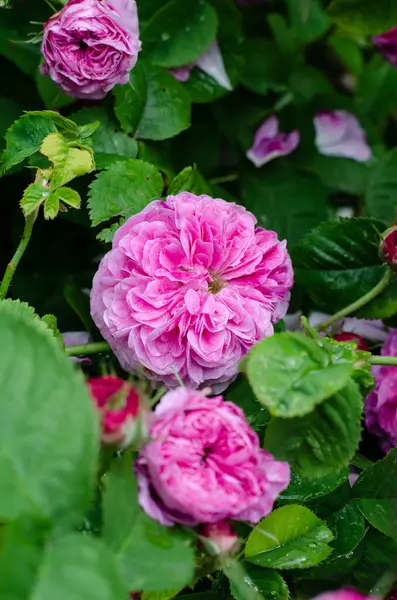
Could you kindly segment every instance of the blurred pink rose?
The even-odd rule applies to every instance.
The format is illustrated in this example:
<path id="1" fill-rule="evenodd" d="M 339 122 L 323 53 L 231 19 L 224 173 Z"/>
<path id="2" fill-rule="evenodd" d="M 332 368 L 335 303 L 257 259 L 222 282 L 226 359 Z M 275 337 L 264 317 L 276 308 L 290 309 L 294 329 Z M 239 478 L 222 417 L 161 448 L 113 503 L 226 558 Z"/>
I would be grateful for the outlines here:
<path id="1" fill-rule="evenodd" d="M 100 99 L 117 84 L 128 83 L 130 71 L 135 65 L 140 47 L 137 8 L 134 0 L 70 0 L 63 9 L 51 17 L 44 27 L 42 50 L 44 61 L 41 67 L 42 73 L 49 76 L 69 96 L 81 98 Z"/>
<path id="2" fill-rule="evenodd" d="M 175 370 L 184 382 L 192 387 L 217 384 L 217 390 L 224 389 L 236 376 L 238 362 L 257 341 L 273 334 L 273 323 L 282 318 L 287 309 L 293 273 L 285 242 L 279 242 L 276 233 L 255 227 L 256 218 L 241 206 L 219 199 L 183 192 L 164 201 L 152 201 L 142 212 L 130 218 L 115 234 L 112 249 L 103 259 L 95 276 L 91 296 L 91 313 L 104 338 L 108 341 L 124 369 L 130 372 L 142 365 L 151 371 L 147 374 L 172 387 L 178 385 Z"/>
<path id="3" fill-rule="evenodd" d="M 391 366 L 377 366 L 372 368 L 372 373 L 375 377 L 376 385 L 375 389 L 367 396 L 365 403 L 365 420 L 368 430 L 375 435 L 380 438 L 380 446 L 386 453 L 392 448 L 397 446 L 397 367 Z M 393 329 L 390 333 L 381 351 L 381 355 L 386 356 L 397 356 L 397 330 Z"/>
<path id="4" fill-rule="evenodd" d="M 384 33 L 373 37 L 373 41 L 387 60 L 397 67 L 397 26 Z"/>
<path id="5" fill-rule="evenodd" d="M 225 68 L 223 58 L 218 45 L 217 41 L 214 41 L 202 56 L 194 62 L 177 68 L 170 69 L 170 73 L 180 82 L 185 82 L 189 80 L 192 71 L 196 66 L 204 72 L 209 75 L 222 87 L 230 91 L 233 89 L 228 75 Z"/>
<path id="6" fill-rule="evenodd" d="M 316 134 L 315 142 L 318 150 L 322 154 L 328 156 L 336 156 L 348 158 L 361 162 L 368 161 L 372 155 L 371 149 L 368 145 L 365 133 L 357 119 L 353 114 L 343 110 L 339 110 L 331 112 L 319 112 L 314 119 L 314 123 Z"/>
<path id="7" fill-rule="evenodd" d="M 134 437 L 137 429 L 138 417 L 140 402 L 139 396 L 136 390 L 125 380 L 110 375 L 100 377 L 90 378 L 87 383 L 91 396 L 101 416 L 102 430 L 102 441 L 106 443 L 126 445 L 130 443 Z"/>
<path id="8" fill-rule="evenodd" d="M 147 514 L 167 526 L 179 523 L 194 525 L 201 523 L 216 523 L 225 519 L 241 520 L 256 523 L 272 510 L 274 501 L 289 484 L 290 470 L 288 463 L 275 461 L 267 451 L 261 449 L 258 436 L 246 422 L 243 411 L 232 403 L 223 401 L 221 396 L 208 398 L 202 393 L 181 387 L 166 394 L 155 409 L 153 422 L 150 430 L 151 440 L 142 450 L 136 464 L 140 504 Z"/>
<path id="9" fill-rule="evenodd" d="M 313 600 L 371 600 L 371 598 L 375 599 L 376 598 L 363 595 L 355 590 L 346 588 L 346 589 L 328 592 L 315 597 Z"/>
<path id="10" fill-rule="evenodd" d="M 256 167 L 260 167 L 272 160 L 279 157 L 287 155 L 293 152 L 299 144 L 300 138 L 299 132 L 295 130 L 288 134 L 279 132 L 279 123 L 277 117 L 272 115 L 262 124 L 255 134 L 254 143 L 247 153 L 247 157 Z"/>

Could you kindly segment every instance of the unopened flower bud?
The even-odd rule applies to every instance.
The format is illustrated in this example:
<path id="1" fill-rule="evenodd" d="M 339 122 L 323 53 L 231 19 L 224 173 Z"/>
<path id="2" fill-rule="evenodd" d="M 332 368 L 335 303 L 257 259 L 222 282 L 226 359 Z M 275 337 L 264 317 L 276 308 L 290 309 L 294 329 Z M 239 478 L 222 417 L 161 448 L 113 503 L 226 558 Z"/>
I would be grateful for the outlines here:
<path id="1" fill-rule="evenodd" d="M 382 241 L 380 247 L 380 252 L 381 256 L 386 263 L 393 269 L 397 270 L 397 224 L 385 231 L 382 235 Z"/>
<path id="2" fill-rule="evenodd" d="M 339 342 L 355 342 L 357 345 L 357 349 L 363 351 L 369 352 L 368 346 L 363 338 L 357 334 L 346 332 L 342 332 L 334 335 L 334 339 Z"/>
<path id="3" fill-rule="evenodd" d="M 224 556 L 236 553 L 239 548 L 238 538 L 236 533 L 231 528 L 227 521 L 221 521 L 211 524 L 205 524 L 201 531 L 202 536 L 209 540 L 215 552 L 219 556 Z"/>
<path id="4" fill-rule="evenodd" d="M 137 432 L 140 401 L 137 391 L 126 381 L 117 377 L 111 376 L 103 376 L 89 379 L 87 383 L 90 393 L 101 416 L 102 433 L 101 436 L 102 442 L 109 444 L 118 444 L 125 446 L 132 442 Z"/>

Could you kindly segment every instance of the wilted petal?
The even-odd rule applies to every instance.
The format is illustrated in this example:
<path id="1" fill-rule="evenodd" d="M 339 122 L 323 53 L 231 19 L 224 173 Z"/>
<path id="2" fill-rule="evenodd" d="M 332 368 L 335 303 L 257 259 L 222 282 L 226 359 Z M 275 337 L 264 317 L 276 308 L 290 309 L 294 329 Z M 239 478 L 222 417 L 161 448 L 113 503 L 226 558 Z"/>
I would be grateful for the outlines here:
<path id="1" fill-rule="evenodd" d="M 318 151 L 322 154 L 328 156 L 336 156 L 348 158 L 361 162 L 365 162 L 371 158 L 372 153 L 366 139 L 366 135 L 360 124 L 355 116 L 347 111 L 340 110 L 331 112 L 321 112 L 317 114 L 314 120 L 314 124 L 316 132 L 316 137 L 315 141 Z"/>
<path id="2" fill-rule="evenodd" d="M 73 331 L 71 332 L 65 332 L 61 334 L 65 345 L 65 347 L 73 346 L 78 345 L 83 345 L 87 344 L 91 341 L 91 337 L 89 333 L 84 331 Z"/>
<path id="3" fill-rule="evenodd" d="M 299 132 L 295 130 L 288 134 L 283 133 L 279 133 L 279 126 L 278 119 L 273 115 L 264 122 L 255 134 L 254 143 L 247 153 L 247 158 L 252 161 L 256 167 L 260 167 L 275 158 L 289 154 L 293 152 L 299 144 L 300 138 Z"/>
<path id="4" fill-rule="evenodd" d="M 169 70 L 170 74 L 172 74 L 176 80 L 180 81 L 180 82 L 184 83 L 189 80 L 192 71 L 195 65 L 192 62 L 192 64 L 175 68 Z"/>
<path id="5" fill-rule="evenodd" d="M 223 58 L 217 41 L 213 41 L 208 49 L 197 61 L 197 66 L 204 72 L 209 75 L 221 86 L 230 91 L 233 89 L 229 78 L 225 68 Z"/>

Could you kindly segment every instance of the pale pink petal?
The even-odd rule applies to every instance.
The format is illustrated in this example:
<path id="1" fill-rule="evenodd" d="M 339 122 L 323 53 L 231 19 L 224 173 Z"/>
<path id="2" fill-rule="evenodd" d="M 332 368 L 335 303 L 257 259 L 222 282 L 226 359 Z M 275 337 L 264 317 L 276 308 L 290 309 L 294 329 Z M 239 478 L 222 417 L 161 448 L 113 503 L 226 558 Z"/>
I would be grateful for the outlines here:
<path id="1" fill-rule="evenodd" d="M 230 91 L 233 89 L 228 75 L 225 68 L 223 58 L 217 41 L 213 41 L 207 51 L 197 60 L 196 65 L 204 72 L 210 76 L 222 87 Z"/>
<path id="2" fill-rule="evenodd" d="M 346 111 L 340 110 L 332 112 L 322 112 L 317 114 L 314 120 L 316 135 L 315 143 L 319 152 L 324 155 L 329 156 L 336 156 L 348 158 L 361 162 L 366 162 L 371 158 L 372 153 L 366 139 L 366 135 L 356 117 Z"/>

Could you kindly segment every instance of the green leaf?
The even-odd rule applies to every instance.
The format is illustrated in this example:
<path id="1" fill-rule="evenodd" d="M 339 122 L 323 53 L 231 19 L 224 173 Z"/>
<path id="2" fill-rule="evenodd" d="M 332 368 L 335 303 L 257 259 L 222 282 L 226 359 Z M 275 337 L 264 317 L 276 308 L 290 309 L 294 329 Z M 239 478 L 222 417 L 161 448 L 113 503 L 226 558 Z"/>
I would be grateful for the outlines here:
<path id="1" fill-rule="evenodd" d="M 358 507 L 368 521 L 381 532 L 397 540 L 397 479 L 394 475 L 397 471 L 397 448 L 393 448 L 384 459 L 377 462 L 370 467 L 364 470 L 353 487 L 352 492 Z"/>
<path id="2" fill-rule="evenodd" d="M 221 559 L 221 564 L 223 572 L 228 578 L 230 582 L 230 590 L 233 596 L 237 600 L 264 600 L 264 598 L 260 592 L 259 588 L 253 584 L 252 580 L 248 577 L 243 565 L 241 562 L 237 562 L 233 557 L 226 557 Z"/>
<path id="3" fill-rule="evenodd" d="M 182 589 L 177 589 L 179 590 L 169 591 L 147 592 L 143 592 L 141 596 L 141 600 L 170 600 L 177 596 L 181 590 Z"/>
<path id="4" fill-rule="evenodd" d="M 158 67 L 141 62 L 131 71 L 130 83 L 123 86 L 116 86 L 113 91 L 116 97 L 115 106 L 115 113 L 125 133 L 134 133 L 135 137 L 145 139 L 162 140 L 173 137 L 190 126 L 191 103 L 189 95 L 181 83 L 175 80 L 173 76 Z"/>
<path id="5" fill-rule="evenodd" d="M 217 27 L 217 15 L 212 6 L 202 0 L 195 1 L 189 0 L 172 0 L 167 3 L 157 12 L 153 16 L 142 31 L 142 39 L 145 50 L 145 54 L 153 64 L 165 67 L 176 67 L 185 65 L 198 59 L 207 49 L 211 42 L 215 39 Z"/>
<path id="6" fill-rule="evenodd" d="M 40 111 L 30 111 L 25 114 L 35 116 L 41 116 L 53 122 L 62 132 L 66 132 L 70 134 L 74 139 L 79 139 L 80 135 L 79 127 L 72 120 L 67 118 L 63 116 L 59 113 L 55 111 L 49 110 L 44 110 Z"/>
<path id="7" fill-rule="evenodd" d="M 116 161 L 131 158 L 137 157 L 138 143 L 127 134 L 119 131 L 119 126 L 115 119 L 103 108 L 95 107 L 97 108 L 84 108 L 70 116 L 81 128 L 91 121 L 99 121 L 99 126 L 92 135 L 91 142 L 90 142 L 95 154 L 96 169 L 104 169 Z"/>
<path id="8" fill-rule="evenodd" d="M 50 77 L 42 75 L 38 69 L 36 75 L 36 81 L 37 89 L 45 105 L 49 109 L 59 109 L 69 105 L 76 101 L 76 99 L 66 95 L 57 87 Z"/>
<path id="9" fill-rule="evenodd" d="M 24 191 L 23 196 L 21 200 L 20 205 L 24 215 L 26 216 L 30 214 L 41 205 L 48 196 L 49 195 L 49 191 L 47 187 L 45 187 L 38 183 L 33 183 L 28 186 Z"/>
<path id="10" fill-rule="evenodd" d="M 361 514 L 353 504 L 349 503 L 341 509 L 330 516 L 327 520 L 327 524 L 334 536 L 334 540 L 329 545 L 334 549 L 329 559 L 330 562 L 345 557 L 355 549 L 362 540 L 366 531 L 366 524 Z"/>
<path id="11" fill-rule="evenodd" d="M 350 470 L 346 467 L 339 472 L 334 474 L 317 478 L 309 478 L 303 477 L 297 473 L 291 472 L 291 480 L 288 488 L 281 493 L 277 501 L 284 504 L 297 503 L 304 504 L 312 500 L 323 497 L 337 489 L 347 481 Z"/>
<path id="12" fill-rule="evenodd" d="M 269 421 L 270 420 L 270 416 L 266 408 L 259 404 L 253 393 L 253 391 L 245 377 L 241 376 L 229 387 L 225 393 L 226 400 L 233 402 L 244 411 L 247 421 L 255 431 L 260 432 Z"/>
<path id="13" fill-rule="evenodd" d="M 368 213 L 372 216 L 390 224 L 394 223 L 397 217 L 397 149 L 394 149 L 383 156 L 376 164 L 371 173 L 368 184 L 366 188 L 365 201 Z"/>
<path id="14" fill-rule="evenodd" d="M 328 28 L 329 20 L 323 10 L 319 0 L 288 0 L 287 3 L 291 25 L 295 35 L 305 44 L 312 42 L 323 35 Z"/>
<path id="15" fill-rule="evenodd" d="M 249 381 L 259 402 L 265 405 L 273 416 L 286 417 L 302 416 L 310 412 L 319 404 L 346 385 L 353 371 L 353 361 L 348 351 L 342 356 L 334 356 L 333 352 L 301 333 L 284 332 L 265 339 L 256 344 L 248 354 L 244 366 Z"/>
<path id="16" fill-rule="evenodd" d="M 280 460 L 286 460 L 291 463 L 300 474 L 305 477 L 322 477 L 328 474 L 336 473 L 346 466 L 357 450 L 361 434 L 362 399 L 357 384 L 350 380 L 347 386 L 317 407 L 312 413 L 300 418 L 289 419 L 273 418 L 267 428 L 265 442 L 266 448 Z"/>
<path id="17" fill-rule="evenodd" d="M 52 196 L 56 196 L 57 200 L 62 202 L 76 209 L 80 208 L 81 200 L 80 195 L 74 190 L 70 188 L 66 187 L 61 187 L 53 192 Z"/>
<path id="18" fill-rule="evenodd" d="M 353 38 L 347 37 L 339 34 L 335 34 L 328 37 L 328 42 L 331 47 L 337 56 L 352 74 L 358 76 L 363 72 L 364 66 L 364 60 L 357 40 Z"/>
<path id="19" fill-rule="evenodd" d="M 397 5 L 389 0 L 380 0 L 375 3 L 371 0 L 333 0 L 328 8 L 328 14 L 341 28 L 346 29 L 355 33 L 365 35 L 379 34 L 393 27 L 397 21 Z"/>
<path id="20" fill-rule="evenodd" d="M 54 123 L 47 118 L 41 115 L 36 115 L 26 114 L 16 121 L 8 130 L 5 136 L 6 144 L 6 148 L 2 155 L 1 168 L 3 173 L 15 165 L 18 164 L 33 154 L 38 151 L 44 139 L 50 134 L 56 131 Z"/>
<path id="21" fill-rule="evenodd" d="M 351 578 L 351 584 L 364 592 L 370 593 L 381 580 L 388 571 L 394 571 L 397 563 L 397 542 L 380 534 L 377 530 L 370 529 L 365 538 L 364 546 L 361 558 L 358 564 L 356 565 Z"/>
<path id="22" fill-rule="evenodd" d="M 110 471 L 104 478 L 105 490 L 103 498 L 103 536 L 108 546 L 115 554 L 126 585 L 130 590 L 157 591 L 183 588 L 192 581 L 194 572 L 194 554 L 189 536 L 176 528 L 163 527 L 157 522 L 150 519 L 139 507 L 137 496 L 137 486 L 132 469 L 132 456 L 128 453 L 114 462 Z"/>
<path id="23" fill-rule="evenodd" d="M 168 191 L 169 195 L 175 195 L 183 191 L 190 191 L 192 185 L 194 180 L 195 174 L 195 168 L 189 166 L 184 169 L 179 173 L 176 176 L 171 182 Z"/>
<path id="24" fill-rule="evenodd" d="M 341 219 L 323 223 L 306 235 L 294 250 L 292 256 L 296 283 L 303 286 L 314 302 L 324 310 L 333 313 L 360 298 L 378 284 L 384 275 L 386 269 L 379 256 L 380 233 L 387 227 L 380 221 L 368 218 L 352 219 Z"/>
<path id="25" fill-rule="evenodd" d="M 45 138 L 40 148 L 40 152 L 50 160 L 54 165 L 50 183 L 50 191 L 54 191 L 57 188 L 67 183 L 76 177 L 90 173 L 94 170 L 95 164 L 90 149 L 71 147 L 67 144 L 62 134 L 58 133 L 53 133 Z M 55 203 L 55 198 L 51 200 Z"/>
<path id="26" fill-rule="evenodd" d="M 44 218 L 47 219 L 51 219 L 51 220 L 55 219 L 59 212 L 60 205 L 59 201 L 59 197 L 52 193 L 46 198 L 44 205 Z"/>
<path id="27" fill-rule="evenodd" d="M 3 301 L 0 305 L 0 383 L 1 387 L 0 408 L 4 418 L 0 420 L 0 487 L 8 492 L 0 496 L 0 521 L 15 519 L 21 515 L 34 514 L 56 523 L 58 527 L 77 524 L 86 510 L 91 497 L 96 467 L 99 435 L 97 417 L 80 373 L 76 372 L 72 364 L 61 349 L 46 325 L 37 319 L 31 309 L 19 303 Z"/>
<path id="28" fill-rule="evenodd" d="M 307 170 L 314 174 L 322 183 L 331 189 L 352 194 L 360 195 L 366 191 L 371 171 L 367 164 L 358 162 L 347 158 L 322 156 L 323 155 L 316 155 L 310 159 Z"/>
<path id="29" fill-rule="evenodd" d="M 105 600 L 124 600 L 127 596 L 127 591 L 123 586 L 114 558 L 106 547 L 98 539 L 75 533 L 69 533 L 60 537 L 44 537 L 42 533 L 33 530 L 33 526 L 27 527 L 17 523 L 6 527 L 2 537 L 2 552 L 0 556 L 0 597 L 5 598 L 27 598 L 45 600 Z"/>
<path id="30" fill-rule="evenodd" d="M 242 178 L 242 196 L 246 207 L 255 214 L 260 225 L 265 228 L 275 230 L 281 239 L 287 239 L 289 251 L 299 242 L 304 235 L 328 217 L 329 204 L 325 188 L 313 179 L 295 172 L 291 169 L 281 168 L 271 165 L 263 169 L 249 170 Z"/>
<path id="31" fill-rule="evenodd" d="M 269 91 L 280 92 L 285 90 L 287 85 L 286 68 L 283 57 L 274 42 L 266 40 L 262 38 L 248 38 L 245 43 L 244 50 L 245 65 L 242 77 L 242 84 L 250 90 L 259 94 L 266 95 Z"/>
<path id="32" fill-rule="evenodd" d="M 113 217 L 120 216 L 130 216 L 139 212 L 153 199 L 159 199 L 163 189 L 163 180 L 159 171 L 152 165 L 136 159 L 125 161 L 112 164 L 108 169 L 99 173 L 94 181 L 90 186 L 88 205 L 91 219 L 94 226 Z"/>
<path id="33" fill-rule="evenodd" d="M 275 510 L 261 521 L 254 529 L 248 538 L 245 550 L 245 558 L 249 561 L 264 567 L 279 569 L 299 569 L 311 567 L 327 559 L 333 549 L 327 544 L 333 540 L 333 536 L 326 524 L 307 508 L 299 505 L 288 505 Z"/>
<path id="34" fill-rule="evenodd" d="M 284 580 L 278 572 L 268 569 L 262 568 L 248 562 L 242 562 L 241 566 L 243 570 L 245 582 L 254 590 L 260 592 L 265 600 L 289 600 L 289 590 Z M 241 589 L 231 581 L 231 592 L 236 600 L 246 600 L 247 597 L 244 593 L 244 589 Z"/>

